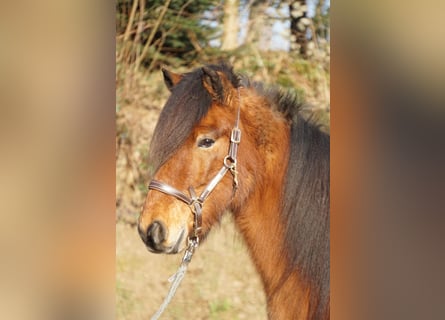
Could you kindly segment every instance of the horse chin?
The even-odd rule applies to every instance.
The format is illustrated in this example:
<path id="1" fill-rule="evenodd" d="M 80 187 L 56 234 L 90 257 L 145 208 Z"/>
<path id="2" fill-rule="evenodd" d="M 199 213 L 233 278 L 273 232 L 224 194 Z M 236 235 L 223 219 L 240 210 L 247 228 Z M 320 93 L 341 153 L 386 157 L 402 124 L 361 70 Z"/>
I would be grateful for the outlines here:
<path id="1" fill-rule="evenodd" d="M 186 248 L 186 230 L 184 229 L 182 229 L 180 233 L 176 242 L 172 245 L 168 247 L 166 247 L 164 253 L 169 254 L 174 254 L 178 253 L 182 251 Z"/>

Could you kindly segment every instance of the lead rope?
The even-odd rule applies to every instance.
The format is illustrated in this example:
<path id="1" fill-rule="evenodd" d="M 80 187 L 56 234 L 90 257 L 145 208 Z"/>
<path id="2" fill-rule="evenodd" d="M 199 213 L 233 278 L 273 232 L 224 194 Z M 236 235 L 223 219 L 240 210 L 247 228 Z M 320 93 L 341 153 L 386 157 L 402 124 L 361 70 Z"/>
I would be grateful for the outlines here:
<path id="1" fill-rule="evenodd" d="M 151 320 L 157 320 L 162 314 L 165 310 L 175 294 L 181 282 L 184 277 L 187 270 L 188 265 L 192 258 L 193 254 L 199 243 L 196 238 L 192 238 L 189 242 L 189 244 L 186 250 L 180 266 L 175 274 L 172 275 L 168 280 L 171 284 L 169 291 L 163 302 L 155 314 L 151 318 Z"/>
<path id="2" fill-rule="evenodd" d="M 158 320 L 169 304 L 174 296 L 186 273 L 189 264 L 195 251 L 199 245 L 199 237 L 198 235 L 201 228 L 201 220 L 203 199 L 197 197 L 194 190 L 191 186 L 189 190 L 191 197 L 191 201 L 190 206 L 195 216 L 193 236 L 188 238 L 188 246 L 185 252 L 181 263 L 177 271 L 168 280 L 171 284 L 169 291 L 163 302 L 155 314 L 151 318 L 151 320 Z M 238 87 L 238 94 L 239 104 L 236 117 L 235 125 L 231 133 L 231 141 L 229 150 L 229 154 L 225 157 L 224 162 L 225 167 L 230 171 L 233 177 L 233 188 L 232 199 L 238 187 L 238 171 L 236 170 L 237 160 L 237 151 L 241 136 L 241 132 L 239 128 L 241 100 L 239 89 Z M 158 188 L 153 188 L 164 193 L 166 191 Z"/>
<path id="3" fill-rule="evenodd" d="M 169 291 L 163 302 L 155 314 L 151 318 L 151 320 L 157 320 L 162 314 L 170 303 L 176 292 L 185 275 L 186 271 L 195 251 L 199 244 L 199 233 L 201 226 L 202 203 L 198 201 L 194 189 L 190 186 L 189 191 L 191 196 L 192 202 L 190 205 L 195 217 L 194 226 L 193 236 L 188 238 L 188 246 L 185 252 L 181 263 L 176 273 L 171 276 L 168 280 L 171 284 Z"/>

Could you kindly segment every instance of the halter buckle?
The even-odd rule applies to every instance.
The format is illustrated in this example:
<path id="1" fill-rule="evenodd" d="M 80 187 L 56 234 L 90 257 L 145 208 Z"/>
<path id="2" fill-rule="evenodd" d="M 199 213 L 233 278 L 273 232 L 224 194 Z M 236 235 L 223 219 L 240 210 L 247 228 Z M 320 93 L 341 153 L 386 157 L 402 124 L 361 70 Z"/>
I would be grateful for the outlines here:
<path id="1" fill-rule="evenodd" d="M 241 130 L 238 128 L 233 128 L 231 132 L 231 142 L 234 143 L 239 144 L 241 139 Z"/>
<path id="2" fill-rule="evenodd" d="M 235 193 L 238 187 L 238 172 L 236 168 L 237 164 L 237 160 L 228 155 L 224 159 L 224 165 L 231 173 L 233 177 L 233 185 L 234 191 Z"/>
<path id="3" fill-rule="evenodd" d="M 203 201 L 201 198 L 197 197 L 196 193 L 193 187 L 191 185 L 189 188 L 190 197 L 191 201 L 189 205 L 194 215 L 194 222 L 193 229 L 194 239 L 195 237 L 198 244 L 199 242 L 199 234 L 202 228 L 202 211 Z"/>
<path id="4" fill-rule="evenodd" d="M 188 241 L 188 245 L 186 249 L 185 253 L 182 260 L 183 263 L 189 263 L 191 260 L 195 250 L 198 247 L 199 243 L 199 238 L 197 237 L 189 237 Z"/>

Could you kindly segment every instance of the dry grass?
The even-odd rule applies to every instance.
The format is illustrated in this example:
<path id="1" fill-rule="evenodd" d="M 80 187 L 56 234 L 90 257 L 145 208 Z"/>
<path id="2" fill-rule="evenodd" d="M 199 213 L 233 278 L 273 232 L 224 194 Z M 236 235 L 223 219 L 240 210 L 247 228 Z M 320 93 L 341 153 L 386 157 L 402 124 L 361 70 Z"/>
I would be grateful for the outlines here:
<path id="1" fill-rule="evenodd" d="M 266 319 L 265 299 L 260 280 L 243 243 L 239 234 L 235 231 L 231 217 L 227 215 L 223 220 L 221 227 L 215 227 L 208 238 L 198 249 L 194 256 L 187 273 L 176 294 L 163 316 L 162 319 L 231 319 Z M 122 320 L 145 320 L 150 318 L 161 304 L 169 288 L 168 278 L 176 271 L 183 255 L 157 255 L 148 252 L 140 239 L 136 229 L 124 223 L 117 223 L 116 273 L 116 318 Z"/>
<path id="2" fill-rule="evenodd" d="M 163 104 L 167 98 L 168 92 L 165 87 L 160 73 L 150 74 L 141 72 L 133 75 L 131 86 L 118 81 L 116 116 L 116 181 L 117 219 L 135 223 L 145 196 L 148 176 L 147 156 L 150 139 Z"/>

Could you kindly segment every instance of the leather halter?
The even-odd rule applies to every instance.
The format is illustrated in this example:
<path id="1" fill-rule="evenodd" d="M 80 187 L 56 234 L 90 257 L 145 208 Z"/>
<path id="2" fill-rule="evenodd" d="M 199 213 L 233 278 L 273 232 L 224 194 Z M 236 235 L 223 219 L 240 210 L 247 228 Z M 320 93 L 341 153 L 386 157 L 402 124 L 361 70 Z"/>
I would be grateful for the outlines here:
<path id="1" fill-rule="evenodd" d="M 148 188 L 150 190 L 155 190 L 174 197 L 188 205 L 194 215 L 193 236 L 189 237 L 188 239 L 190 243 L 189 248 L 193 248 L 189 258 L 190 260 L 193 253 L 194 248 L 196 248 L 199 242 L 199 235 L 202 224 L 202 207 L 205 201 L 218 184 L 223 178 L 228 171 L 230 171 L 233 177 L 233 191 L 235 192 L 238 186 L 238 173 L 236 169 L 237 163 L 237 154 L 238 148 L 241 138 L 241 131 L 239 127 L 240 117 L 240 106 L 241 102 L 240 98 L 239 87 L 238 92 L 239 104 L 234 127 L 231 132 L 229 151 L 223 161 L 223 165 L 219 171 L 207 185 L 198 197 L 195 192 L 194 188 L 191 185 L 188 190 L 190 195 L 187 195 L 172 186 L 158 180 L 153 180 L 149 183 Z M 184 259 L 188 260 L 186 255 Z"/>

